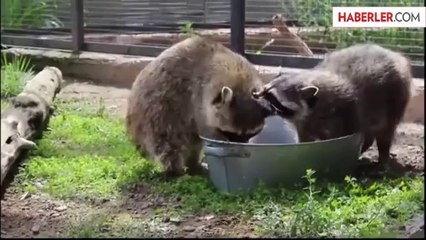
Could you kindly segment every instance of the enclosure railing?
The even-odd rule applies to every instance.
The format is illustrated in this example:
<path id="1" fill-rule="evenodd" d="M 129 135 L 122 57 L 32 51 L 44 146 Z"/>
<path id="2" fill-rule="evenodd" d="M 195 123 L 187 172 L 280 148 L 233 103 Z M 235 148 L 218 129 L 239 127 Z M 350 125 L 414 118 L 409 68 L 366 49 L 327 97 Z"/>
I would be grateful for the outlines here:
<path id="1" fill-rule="evenodd" d="M 349 30 L 335 29 L 331 27 L 331 7 L 339 6 L 423 6 L 425 1 L 413 0 L 385 1 L 379 0 L 352 1 L 347 0 L 169 0 L 165 1 L 153 0 L 40 0 L 36 1 L 18 0 L 2 0 L 2 14 L 1 18 L 2 30 L 1 41 L 3 45 L 11 45 L 50 48 L 67 49 L 75 52 L 86 51 L 147 56 L 156 56 L 168 47 L 195 32 L 210 35 L 235 51 L 246 56 L 254 64 L 295 68 L 311 68 L 321 61 L 324 53 L 357 43 L 370 41 L 405 53 L 412 61 L 413 76 L 419 78 L 424 78 L 424 29 L 353 29 Z"/>

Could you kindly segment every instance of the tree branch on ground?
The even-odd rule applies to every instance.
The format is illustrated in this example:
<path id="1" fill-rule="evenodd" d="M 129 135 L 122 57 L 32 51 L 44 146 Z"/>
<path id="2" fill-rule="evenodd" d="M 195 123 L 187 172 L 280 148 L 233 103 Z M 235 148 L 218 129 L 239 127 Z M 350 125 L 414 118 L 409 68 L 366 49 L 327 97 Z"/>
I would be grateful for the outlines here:
<path id="1" fill-rule="evenodd" d="M 62 73 L 58 68 L 47 66 L 26 83 L 22 92 L 9 100 L 9 105 L 1 114 L 1 185 L 3 188 L 3 181 L 16 160 L 20 157 L 23 149 L 34 149 L 36 145 L 33 140 L 40 138 L 48 123 L 50 117 L 53 112 L 53 102 L 56 95 L 61 90 Z"/>

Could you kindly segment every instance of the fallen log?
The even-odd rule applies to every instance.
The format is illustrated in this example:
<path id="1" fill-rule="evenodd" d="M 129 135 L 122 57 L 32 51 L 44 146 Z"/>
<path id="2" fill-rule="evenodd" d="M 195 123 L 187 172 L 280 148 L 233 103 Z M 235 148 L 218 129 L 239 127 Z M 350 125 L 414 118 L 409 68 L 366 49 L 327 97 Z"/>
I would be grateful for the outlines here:
<path id="1" fill-rule="evenodd" d="M 50 117 L 53 112 L 53 102 L 56 95 L 61 90 L 62 73 L 58 68 L 47 66 L 45 68 L 28 81 L 24 87 L 22 92 L 9 100 L 9 106 L 1 112 L 1 185 L 3 189 L 3 181 L 11 168 L 24 150 L 34 149 L 36 145 L 33 140 L 40 138 L 48 123 Z"/>
<path id="2" fill-rule="evenodd" d="M 425 235 L 424 232 L 424 214 L 419 214 L 419 215 L 413 218 L 409 221 L 408 225 L 405 226 L 406 232 L 406 236 L 404 237 L 411 238 L 423 238 L 423 240 Z"/>

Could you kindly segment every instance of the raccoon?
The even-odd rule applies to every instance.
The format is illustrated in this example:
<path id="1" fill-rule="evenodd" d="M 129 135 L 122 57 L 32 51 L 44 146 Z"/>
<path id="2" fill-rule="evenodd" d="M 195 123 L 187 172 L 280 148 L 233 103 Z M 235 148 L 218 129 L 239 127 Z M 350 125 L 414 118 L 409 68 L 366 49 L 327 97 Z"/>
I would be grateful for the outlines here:
<path id="1" fill-rule="evenodd" d="M 344 49 L 338 50 L 330 54 L 318 65 L 314 68 L 289 77 L 279 77 L 264 86 L 264 90 L 254 94 L 255 98 L 262 96 L 275 107 L 277 112 L 281 117 L 291 119 L 298 128 L 300 140 L 304 141 L 321 140 L 338 137 L 357 132 L 363 132 L 364 140 L 361 152 L 368 150 L 376 139 L 379 155 L 379 163 L 387 163 L 390 158 L 390 150 L 396 128 L 402 119 L 410 97 L 412 76 L 409 60 L 401 54 L 374 44 L 359 44 Z"/>
<path id="2" fill-rule="evenodd" d="M 126 117 L 126 125 L 127 131 L 141 153 L 157 159 L 161 162 L 168 176 L 179 176 L 188 173 L 199 173 L 201 166 L 199 159 L 202 147 L 200 136 L 220 140 L 238 142 L 246 142 L 263 129 L 265 118 L 271 113 L 268 108 L 252 98 L 252 92 L 260 90 L 264 83 L 256 69 L 245 58 L 222 45 L 206 37 L 196 36 L 185 39 L 165 50 L 139 73 L 132 86 L 128 101 L 128 107 Z"/>
<path id="3" fill-rule="evenodd" d="M 350 134 L 357 130 L 359 121 L 357 111 L 356 96 L 350 83 L 339 76 L 331 72 L 322 70 L 312 70 L 296 74 L 282 75 L 267 84 L 262 92 L 255 94 L 255 97 L 261 97 L 269 102 L 275 109 L 275 113 L 285 119 L 293 123 L 297 130 L 299 136 L 300 142 L 307 142 L 340 137 Z"/>

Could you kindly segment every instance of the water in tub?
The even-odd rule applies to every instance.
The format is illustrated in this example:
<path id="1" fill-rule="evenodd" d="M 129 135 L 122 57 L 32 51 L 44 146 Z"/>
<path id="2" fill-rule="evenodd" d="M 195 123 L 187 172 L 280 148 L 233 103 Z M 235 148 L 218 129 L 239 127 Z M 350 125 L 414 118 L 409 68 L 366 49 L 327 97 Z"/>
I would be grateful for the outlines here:
<path id="1" fill-rule="evenodd" d="M 265 126 L 261 132 L 249 140 L 249 143 L 280 144 L 287 144 L 298 143 L 299 141 L 298 135 L 295 126 L 290 122 L 278 116 L 271 116 L 265 119 Z"/>
<path id="2" fill-rule="evenodd" d="M 265 126 L 260 133 L 250 139 L 248 143 L 259 144 L 288 144 L 299 143 L 299 138 L 295 126 L 290 122 L 278 116 L 271 116 L 265 119 Z M 204 153 L 201 153 L 202 162 L 202 166 L 206 169 L 208 169 L 207 163 L 205 162 Z"/>

